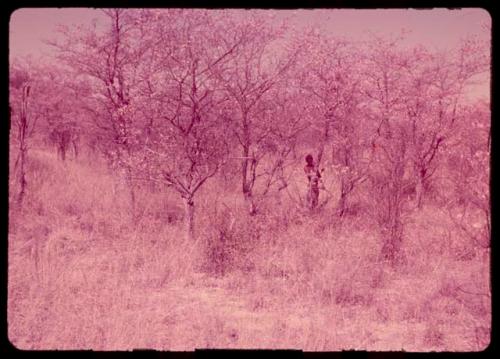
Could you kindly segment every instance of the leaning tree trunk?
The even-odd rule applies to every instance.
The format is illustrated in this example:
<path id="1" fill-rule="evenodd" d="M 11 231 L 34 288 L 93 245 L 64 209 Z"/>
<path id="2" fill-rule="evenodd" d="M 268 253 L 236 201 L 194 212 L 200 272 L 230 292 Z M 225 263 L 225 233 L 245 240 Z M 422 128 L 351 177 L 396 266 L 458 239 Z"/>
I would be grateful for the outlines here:
<path id="1" fill-rule="evenodd" d="M 19 121 L 18 126 L 19 151 L 20 171 L 19 179 L 20 189 L 18 196 L 18 203 L 22 204 L 26 191 L 27 184 L 26 177 L 26 161 L 28 148 L 27 145 L 28 123 L 28 99 L 30 91 L 30 87 L 31 86 L 27 85 L 23 87 L 21 108 Z"/>
<path id="2" fill-rule="evenodd" d="M 347 203 L 347 196 L 346 194 L 342 189 L 341 194 L 338 203 L 337 209 L 337 213 L 339 217 L 343 217 L 346 211 Z"/>
<path id="3" fill-rule="evenodd" d="M 20 150 L 20 175 L 19 179 L 20 183 L 20 190 L 18 196 L 18 203 L 21 204 L 25 196 L 27 183 L 26 178 L 25 164 L 26 160 L 26 152 L 27 152 L 25 144 L 22 144 Z"/>

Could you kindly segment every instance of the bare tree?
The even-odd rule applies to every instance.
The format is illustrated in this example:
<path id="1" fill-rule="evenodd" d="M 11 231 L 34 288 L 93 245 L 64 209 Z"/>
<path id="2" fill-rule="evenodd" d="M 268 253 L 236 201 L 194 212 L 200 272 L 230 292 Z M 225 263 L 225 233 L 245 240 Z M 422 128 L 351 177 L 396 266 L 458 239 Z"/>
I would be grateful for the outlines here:
<path id="1" fill-rule="evenodd" d="M 96 24 L 86 29 L 61 29 L 64 37 L 61 41 L 51 42 L 58 52 L 59 59 L 73 70 L 75 78 L 86 83 L 86 88 L 90 87 L 89 96 L 81 98 L 81 107 L 95 123 L 95 127 L 100 131 L 96 133 L 105 143 L 101 147 L 107 154 L 111 164 L 124 171 L 124 175 L 129 189 L 133 217 L 135 217 L 135 192 L 132 180 L 132 170 L 128 164 L 128 160 L 136 148 L 131 138 L 135 135 L 134 131 L 144 126 L 135 112 L 134 96 L 137 83 L 137 75 L 141 68 L 143 54 L 148 51 L 150 43 L 142 40 L 144 35 L 133 10 L 115 9 L 102 10 L 109 20 L 107 31 L 102 32 L 97 30 Z"/>
<path id="2" fill-rule="evenodd" d="M 488 62 L 481 48 L 482 44 L 470 41 L 464 41 L 454 54 L 431 54 L 421 48 L 414 49 L 411 57 L 405 67 L 407 73 L 405 77 L 408 84 L 403 93 L 406 105 L 406 115 L 410 124 L 409 139 L 411 143 L 411 158 L 415 180 L 415 199 L 416 207 L 420 208 L 422 204 L 422 198 L 437 167 L 437 159 L 440 147 L 451 137 L 456 129 L 456 119 L 459 112 L 459 107 L 464 98 L 464 92 L 475 76 L 485 72 L 488 67 Z"/>
<path id="3" fill-rule="evenodd" d="M 18 172 L 19 190 L 17 198 L 17 203 L 22 204 L 27 188 L 27 163 L 30 146 L 30 140 L 33 135 L 39 115 L 34 94 L 38 90 L 37 85 L 37 79 L 34 73 L 35 69 L 31 68 L 30 64 L 21 65 L 19 64 L 13 64 L 10 70 L 10 106 L 9 104 L 10 119 L 15 125 L 16 136 L 18 151 L 17 157 L 14 164 L 14 171 Z"/>
<path id="4" fill-rule="evenodd" d="M 366 99 L 364 108 L 366 117 L 372 120 L 376 127 L 374 132 L 372 145 L 373 151 L 370 178 L 372 183 L 374 199 L 373 206 L 382 230 L 383 241 L 382 256 L 394 265 L 404 258 L 401 249 L 403 237 L 403 205 L 406 198 L 403 194 L 404 180 L 407 169 L 409 151 L 407 142 L 409 134 L 408 125 L 401 114 L 404 103 L 402 95 L 405 86 L 404 69 L 408 62 L 409 54 L 398 48 L 399 38 L 386 40 L 380 38 L 376 38 L 368 44 L 367 54 L 365 64 L 363 89 Z"/>
<path id="5" fill-rule="evenodd" d="M 275 171 L 280 166 L 272 165 L 273 169 L 260 170 L 269 153 L 268 149 L 272 140 L 275 122 L 267 116 L 272 111 L 273 103 L 269 100 L 271 91 L 284 77 L 296 60 L 297 50 L 293 49 L 288 51 L 284 50 L 280 54 L 276 41 L 279 37 L 281 29 L 273 26 L 257 13 L 253 12 L 248 14 L 245 19 L 237 24 L 232 24 L 237 33 L 241 33 L 242 41 L 237 56 L 232 57 L 230 65 L 226 70 L 219 72 L 219 78 L 233 104 L 233 109 L 227 115 L 232 119 L 230 128 L 237 141 L 240 152 L 241 166 L 242 193 L 251 215 L 256 214 L 258 203 L 267 193 Z M 262 193 L 257 193 L 256 189 L 260 177 L 264 181 Z"/>
<path id="6" fill-rule="evenodd" d="M 452 136 L 443 148 L 443 159 L 440 164 L 442 175 L 446 176 L 447 184 L 451 189 L 451 193 L 445 196 L 447 203 L 443 210 L 448 212 L 457 229 L 469 239 L 471 248 L 486 249 L 490 247 L 491 232 L 490 167 L 490 154 L 491 149 L 489 141 L 491 119 L 489 106 L 484 103 L 476 103 L 465 108 L 457 114 L 455 130 Z"/>
<path id="7" fill-rule="evenodd" d="M 400 251 L 403 235 L 403 206 L 408 199 L 404 194 L 410 187 L 414 187 L 417 209 L 421 206 L 423 193 L 428 188 L 429 180 L 438 167 L 439 150 L 453 133 L 455 120 L 461 104 L 465 87 L 471 78 L 485 70 L 483 55 L 467 57 L 465 53 L 470 53 L 473 45 L 469 42 L 455 54 L 445 57 L 431 54 L 422 48 L 404 49 L 400 43 L 400 38 L 385 40 L 376 37 L 369 45 L 368 56 L 365 62 L 365 79 L 363 86 L 366 99 L 364 107 L 366 116 L 376 124 L 372 145 L 374 156 L 370 172 L 375 191 L 380 196 L 377 204 L 380 224 L 384 234 L 383 256 L 393 262 L 402 258 Z"/>
<path id="8" fill-rule="evenodd" d="M 138 175 L 165 184 L 177 192 L 183 200 L 186 208 L 186 232 L 189 239 L 195 238 L 195 197 L 206 181 L 215 175 L 227 158 L 227 141 L 221 134 L 224 130 L 222 107 L 227 100 L 225 92 L 218 88 L 216 73 L 222 71 L 225 65 L 237 50 L 241 42 L 241 36 L 237 34 L 229 38 L 222 35 L 227 32 L 213 15 L 201 10 L 184 10 L 179 12 L 159 14 L 156 20 L 165 26 L 162 31 L 171 34 L 173 40 L 178 46 L 172 48 L 169 42 L 162 44 L 162 49 L 155 53 L 150 72 L 144 73 L 142 79 L 144 102 L 150 108 L 144 108 L 145 117 L 150 119 L 149 131 L 142 133 L 141 145 L 143 150 L 135 165 L 139 170 Z M 213 47 L 214 42 L 224 46 Z M 167 22 L 166 17 L 173 21 Z"/>
<path id="9" fill-rule="evenodd" d="M 30 118 L 28 110 L 30 91 L 31 87 L 28 81 L 21 85 L 21 98 L 17 125 L 19 149 L 18 157 L 15 164 L 15 169 L 19 164 L 19 182 L 20 188 L 18 196 L 18 203 L 22 203 L 26 190 L 27 183 L 26 178 L 26 160 L 28 149 L 27 141 L 29 136 L 30 122 L 29 123 Z"/>
<path id="10" fill-rule="evenodd" d="M 366 179 L 367 161 L 362 158 L 364 148 L 367 144 L 366 133 L 360 120 L 360 115 L 357 109 L 360 99 L 358 62 L 356 62 L 359 57 L 355 50 L 344 41 L 338 39 L 322 37 L 312 31 L 306 37 L 309 51 L 304 52 L 304 61 L 306 65 L 300 74 L 301 84 L 308 95 L 308 99 L 314 106 L 314 117 L 310 120 L 312 133 L 316 134 L 317 142 L 317 166 L 325 166 L 320 164 L 324 157 L 325 148 L 331 148 L 331 156 L 325 161 L 331 165 L 332 171 L 339 180 L 340 195 L 336 211 L 341 218 L 348 209 L 348 198 L 358 183 Z"/>

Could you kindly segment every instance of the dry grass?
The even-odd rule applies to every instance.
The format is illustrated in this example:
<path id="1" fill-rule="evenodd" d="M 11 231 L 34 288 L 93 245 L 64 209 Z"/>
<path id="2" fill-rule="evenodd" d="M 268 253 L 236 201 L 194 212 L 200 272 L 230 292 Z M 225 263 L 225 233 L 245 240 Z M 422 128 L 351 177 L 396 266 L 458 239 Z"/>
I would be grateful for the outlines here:
<path id="1" fill-rule="evenodd" d="M 182 207 L 175 194 L 150 192 L 145 188 L 138 188 L 140 215 L 136 224 L 131 225 L 127 188 L 109 173 L 103 164 L 82 159 L 61 163 L 51 152 L 33 152 L 29 165 L 30 189 L 23 207 L 11 206 L 9 234 L 8 324 L 10 341 L 20 349 L 71 349 L 124 350 L 136 348 L 151 348 L 167 350 L 192 350 L 196 348 L 297 348 L 308 351 L 354 349 L 423 351 L 430 350 L 478 351 L 488 346 L 490 328 L 489 253 L 477 250 L 467 256 L 459 256 L 454 248 L 464 241 L 454 232 L 449 238 L 444 231 L 448 226 L 447 218 L 430 205 L 409 217 L 406 227 L 404 247 L 407 262 L 394 270 L 379 261 L 381 240 L 376 227 L 359 216 L 352 216 L 340 223 L 328 208 L 313 216 L 285 203 L 274 211 L 263 205 L 262 213 L 255 217 L 247 217 L 239 194 L 210 182 L 197 199 L 197 243 L 188 243 L 183 234 Z"/>

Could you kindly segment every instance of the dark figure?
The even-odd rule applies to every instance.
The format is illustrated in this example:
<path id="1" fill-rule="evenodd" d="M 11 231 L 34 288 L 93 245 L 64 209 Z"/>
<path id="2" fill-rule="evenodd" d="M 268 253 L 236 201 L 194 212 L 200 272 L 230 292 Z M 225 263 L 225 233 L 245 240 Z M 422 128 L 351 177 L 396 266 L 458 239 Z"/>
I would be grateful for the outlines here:
<path id="1" fill-rule="evenodd" d="M 74 153 L 74 157 L 77 158 L 78 156 L 78 147 L 79 137 L 77 133 L 73 130 L 69 128 L 59 127 L 53 130 L 50 134 L 50 139 L 56 146 L 59 158 L 64 161 L 68 150 L 72 149 Z"/>
<path id="2" fill-rule="evenodd" d="M 309 154 L 305 157 L 306 163 L 304 170 L 307 176 L 308 180 L 308 190 L 306 198 L 308 209 L 314 209 L 318 205 L 319 193 L 319 182 L 321 177 L 320 173 L 314 164 L 313 155 Z"/>

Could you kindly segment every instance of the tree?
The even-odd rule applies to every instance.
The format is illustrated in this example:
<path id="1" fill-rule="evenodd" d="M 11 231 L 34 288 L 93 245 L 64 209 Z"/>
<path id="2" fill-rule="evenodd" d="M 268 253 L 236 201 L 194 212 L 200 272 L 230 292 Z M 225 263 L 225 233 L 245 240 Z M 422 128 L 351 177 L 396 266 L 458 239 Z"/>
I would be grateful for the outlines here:
<path id="1" fill-rule="evenodd" d="M 405 176 L 407 172 L 409 151 L 408 141 L 409 133 L 409 125 L 401 113 L 405 105 L 403 94 L 403 90 L 406 85 L 405 68 L 409 61 L 409 54 L 397 47 L 400 39 L 396 38 L 387 40 L 380 38 L 376 38 L 367 44 L 363 73 L 364 77 L 363 90 L 366 99 L 364 105 L 364 113 L 374 127 L 372 143 L 373 152 L 372 157 L 372 165 L 370 169 L 370 179 L 372 184 L 374 199 L 372 204 L 382 231 L 383 243 L 381 255 L 391 263 L 395 264 L 404 259 L 401 247 L 403 236 L 403 228 L 402 217 L 405 198 L 403 194 Z"/>
<path id="2" fill-rule="evenodd" d="M 359 84 L 360 76 L 358 59 L 359 55 L 354 48 L 348 45 L 346 41 L 320 36 L 312 30 L 302 41 L 308 44 L 308 50 L 304 52 L 302 71 L 298 75 L 301 80 L 301 84 L 308 96 L 308 100 L 313 106 L 313 116 L 310 120 L 311 124 L 311 132 L 316 134 L 317 142 L 317 167 L 324 158 L 325 149 L 329 149 L 330 156 L 326 159 L 325 164 L 329 164 L 339 182 L 340 194 L 337 206 L 337 213 L 341 218 L 348 209 L 348 198 L 358 184 L 366 179 L 366 172 L 368 165 L 367 159 L 363 157 L 365 147 L 367 147 L 367 137 L 358 108 L 361 101 Z"/>
<path id="3" fill-rule="evenodd" d="M 47 76 L 46 67 L 33 64 L 30 60 L 26 61 L 17 59 L 10 65 L 9 99 L 10 119 L 14 126 L 11 134 L 11 138 L 16 144 L 18 148 L 18 152 L 17 157 L 14 163 L 14 171 L 17 171 L 17 176 L 19 180 L 19 187 L 18 202 L 21 203 L 26 193 L 28 183 L 27 178 L 27 165 L 29 157 L 29 151 L 36 143 L 39 139 L 37 135 L 43 136 L 46 124 L 43 120 L 47 118 L 50 110 L 53 104 L 54 93 L 50 76 Z"/>
<path id="4" fill-rule="evenodd" d="M 264 157 L 260 164 L 259 173 L 254 167 L 252 189 L 256 180 L 260 180 L 260 190 L 257 194 L 257 204 L 265 199 L 272 189 L 279 192 L 287 188 L 291 174 L 289 170 L 292 166 L 297 166 L 296 149 L 299 138 L 311 124 L 305 118 L 309 105 L 304 99 L 303 90 L 296 79 L 287 76 L 269 91 L 269 97 L 263 102 L 267 109 L 262 114 L 262 119 L 270 124 L 268 134 L 259 147 Z"/>
<path id="5" fill-rule="evenodd" d="M 33 78 L 28 69 L 16 66 L 12 66 L 10 70 L 10 105 L 9 107 L 11 119 L 16 124 L 15 128 L 17 132 L 18 154 L 14 167 L 14 171 L 18 169 L 19 191 L 17 198 L 17 203 L 22 204 L 26 191 L 27 184 L 26 173 L 26 165 L 29 148 L 29 139 L 33 132 L 38 117 L 33 111 L 31 105 L 34 89 Z"/>
<path id="6" fill-rule="evenodd" d="M 217 76 L 235 54 L 242 40 L 240 34 L 227 36 L 227 31 L 221 18 L 217 18 L 217 14 L 199 10 L 183 10 L 181 11 L 157 13 L 157 22 L 151 29 L 161 26 L 163 32 L 170 34 L 159 46 L 158 51 L 149 54 L 147 60 L 151 65 L 151 71 L 142 73 L 142 100 L 146 107 L 141 108 L 145 117 L 149 119 L 148 131 L 142 133 L 138 139 L 142 150 L 133 159 L 137 175 L 163 183 L 178 193 L 184 202 L 186 210 L 186 233 L 189 240 L 195 237 L 195 197 L 206 181 L 215 175 L 227 159 L 227 142 L 223 135 L 225 123 L 222 109 L 227 99 L 225 92 L 217 86 Z"/>
<path id="7" fill-rule="evenodd" d="M 69 150 L 72 151 L 75 158 L 78 156 L 80 143 L 80 134 L 85 126 L 85 122 L 78 104 L 78 98 L 84 94 L 76 84 L 72 83 L 70 73 L 64 69 L 59 69 L 48 65 L 38 66 L 37 74 L 40 94 L 36 99 L 41 121 L 38 124 L 36 131 L 44 144 L 56 147 L 59 158 L 64 161 Z"/>
<path id="8" fill-rule="evenodd" d="M 376 130 L 373 139 L 374 165 L 371 172 L 375 193 L 379 193 L 377 207 L 381 209 L 379 219 L 384 234 L 383 256 L 393 263 L 403 255 L 400 251 L 404 228 L 402 224 L 403 206 L 407 199 L 404 194 L 413 186 L 415 193 L 417 208 L 421 206 L 423 193 L 428 187 L 430 179 L 438 167 L 439 150 L 452 135 L 455 130 L 455 122 L 463 100 L 464 91 L 471 78 L 485 70 L 485 63 L 484 51 L 480 51 L 481 47 L 467 41 L 453 55 L 432 54 L 422 48 L 404 49 L 400 44 L 400 38 L 389 40 L 375 38 L 368 46 L 368 55 L 365 62 L 365 80 L 363 86 L 367 100 L 365 106 L 366 116 L 376 124 Z"/>
<path id="9" fill-rule="evenodd" d="M 403 90 L 403 95 L 406 105 L 405 114 L 410 124 L 409 138 L 415 189 L 415 200 L 417 208 L 421 208 L 423 196 L 438 165 L 439 149 L 456 130 L 456 119 L 458 115 L 460 103 L 464 101 L 464 92 L 475 76 L 486 71 L 488 64 L 482 44 L 472 41 L 464 41 L 454 54 L 432 54 L 422 48 L 413 49 L 411 58 L 405 68 L 407 72 L 405 77 L 408 84 Z"/>
<path id="10" fill-rule="evenodd" d="M 81 107 L 94 122 L 96 129 L 95 136 L 101 139 L 101 149 L 106 155 L 112 166 L 123 171 L 129 190 L 132 209 L 132 217 L 135 218 L 135 197 L 134 184 L 132 180 L 132 169 L 129 165 L 129 159 L 137 149 L 137 144 L 131 139 L 146 126 L 136 112 L 137 105 L 133 102 L 137 97 L 137 76 L 145 64 L 142 60 L 145 53 L 150 50 L 150 42 L 145 40 L 141 26 L 142 12 L 120 9 L 108 9 L 103 11 L 109 21 L 107 30 L 98 29 L 96 22 L 90 28 L 66 29 L 60 29 L 64 36 L 62 40 L 51 42 L 57 51 L 59 60 L 73 70 L 74 82 L 80 81 L 80 88 L 85 90 L 87 96 L 81 96 Z"/>
<path id="11" fill-rule="evenodd" d="M 471 248 L 488 249 L 490 245 L 491 232 L 490 169 L 490 159 L 491 149 L 489 139 L 491 133 L 490 126 L 491 118 L 489 104 L 482 102 L 478 102 L 467 106 L 458 113 L 455 122 L 455 131 L 443 148 L 443 157 L 440 174 L 448 180 L 445 184 L 452 190 L 442 196 L 447 200 L 445 208 L 456 228 L 468 241 L 467 246 Z"/>
<path id="12" fill-rule="evenodd" d="M 248 206 L 250 215 L 254 215 L 257 211 L 258 204 L 267 194 L 275 173 L 279 165 L 273 164 L 271 169 L 262 169 L 264 163 L 268 161 L 269 149 L 273 147 L 273 133 L 276 133 L 276 124 L 279 120 L 270 118 L 269 114 L 273 111 L 273 104 L 271 94 L 272 89 L 279 86 L 296 60 L 297 49 L 287 50 L 279 47 L 277 42 L 284 27 L 275 27 L 261 14 L 254 12 L 249 12 L 241 22 L 232 22 L 231 26 L 237 34 L 241 34 L 242 41 L 238 49 L 237 55 L 231 58 L 229 66 L 223 71 L 218 71 L 218 77 L 231 101 L 233 109 L 227 116 L 231 118 L 230 129 L 237 140 L 240 153 L 241 165 L 242 194 Z M 262 180 L 263 189 L 257 194 L 257 183 Z"/>

